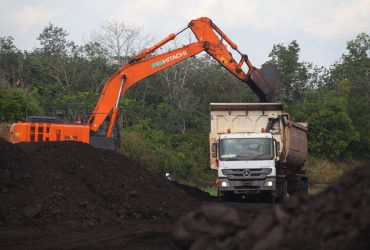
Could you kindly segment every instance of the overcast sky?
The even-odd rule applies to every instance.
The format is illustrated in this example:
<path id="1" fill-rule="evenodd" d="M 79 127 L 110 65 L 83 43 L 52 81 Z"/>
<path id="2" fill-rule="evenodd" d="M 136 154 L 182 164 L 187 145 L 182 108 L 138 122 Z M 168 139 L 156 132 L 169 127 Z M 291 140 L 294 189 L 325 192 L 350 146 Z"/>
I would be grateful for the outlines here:
<path id="1" fill-rule="evenodd" d="M 68 31 L 72 40 L 79 44 L 86 42 L 90 37 L 92 32 L 105 22 L 114 19 L 142 28 L 143 33 L 151 35 L 157 41 L 186 26 L 190 20 L 203 16 L 211 18 L 239 47 L 241 51 L 247 53 L 254 64 L 258 67 L 266 61 L 274 43 L 282 43 L 287 44 L 296 39 L 301 47 L 301 56 L 302 60 L 325 66 L 333 64 L 345 50 L 347 41 L 354 39 L 361 31 L 370 34 L 370 0 L 224 0 L 75 0 L 0 0 L 0 36 L 13 36 L 16 44 L 19 48 L 28 50 L 38 46 L 36 38 L 45 26 L 50 22 L 57 26 L 62 27 Z"/>

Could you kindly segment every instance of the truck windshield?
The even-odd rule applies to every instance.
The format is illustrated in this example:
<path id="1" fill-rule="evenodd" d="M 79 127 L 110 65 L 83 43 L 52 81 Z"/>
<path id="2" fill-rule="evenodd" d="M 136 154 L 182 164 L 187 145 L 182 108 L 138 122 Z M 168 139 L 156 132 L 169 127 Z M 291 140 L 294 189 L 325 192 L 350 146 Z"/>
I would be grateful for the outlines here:
<path id="1" fill-rule="evenodd" d="M 268 160 L 273 159 L 273 144 L 271 138 L 234 138 L 230 139 L 220 139 L 220 149 L 219 153 L 220 157 L 220 160 Z"/>

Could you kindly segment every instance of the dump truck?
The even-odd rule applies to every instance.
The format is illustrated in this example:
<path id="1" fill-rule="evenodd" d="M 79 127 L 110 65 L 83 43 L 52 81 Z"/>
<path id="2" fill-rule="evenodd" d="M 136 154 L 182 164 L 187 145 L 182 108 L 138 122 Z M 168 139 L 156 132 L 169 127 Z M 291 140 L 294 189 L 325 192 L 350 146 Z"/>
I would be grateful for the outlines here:
<path id="1" fill-rule="evenodd" d="M 237 195 L 260 194 L 270 198 L 273 202 L 283 200 L 289 195 L 299 193 L 308 194 L 308 179 L 304 172 L 303 167 L 307 157 L 307 123 L 293 122 L 288 113 L 283 112 L 282 103 L 210 103 L 210 128 L 210 164 L 211 168 L 218 171 L 216 182 L 218 190 L 218 196 L 220 200 L 227 200 Z"/>

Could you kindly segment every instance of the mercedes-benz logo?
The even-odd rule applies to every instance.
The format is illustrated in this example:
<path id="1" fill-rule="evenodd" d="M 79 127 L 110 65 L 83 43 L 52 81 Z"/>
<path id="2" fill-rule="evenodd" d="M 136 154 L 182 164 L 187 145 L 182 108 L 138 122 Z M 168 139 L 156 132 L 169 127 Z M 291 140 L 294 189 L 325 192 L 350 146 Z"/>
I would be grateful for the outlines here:
<path id="1" fill-rule="evenodd" d="M 243 176 L 250 176 L 251 175 L 251 171 L 249 169 L 245 169 L 243 172 Z"/>

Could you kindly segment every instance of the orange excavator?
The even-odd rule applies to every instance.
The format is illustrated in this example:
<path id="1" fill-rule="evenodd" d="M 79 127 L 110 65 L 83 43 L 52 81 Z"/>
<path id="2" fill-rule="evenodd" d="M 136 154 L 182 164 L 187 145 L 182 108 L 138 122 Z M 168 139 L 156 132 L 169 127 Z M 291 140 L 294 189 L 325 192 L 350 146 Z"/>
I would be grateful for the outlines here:
<path id="1" fill-rule="evenodd" d="M 116 122 L 119 112 L 118 104 L 121 95 L 125 94 L 128 89 L 142 79 L 180 62 L 201 52 L 205 51 L 222 65 L 226 69 L 249 86 L 259 98 L 261 102 L 272 102 L 278 85 L 278 79 L 276 69 L 271 65 L 267 65 L 259 69 L 255 68 L 249 60 L 247 55 L 240 52 L 237 45 L 227 36 L 208 18 L 203 17 L 191 21 L 185 28 L 176 33 L 172 33 L 164 39 L 153 46 L 142 51 L 116 72 L 106 83 L 97 104 L 90 117 L 84 122 L 67 124 L 55 118 L 41 117 L 34 117 L 24 122 L 20 122 L 13 124 L 10 130 L 12 143 L 25 142 L 64 141 L 77 141 L 91 144 L 97 147 L 115 149 L 117 146 L 119 138 Z M 171 50 L 162 54 L 152 55 L 156 50 L 175 38 L 178 35 L 189 28 L 194 34 L 197 41 L 177 49 Z M 234 50 L 242 57 L 238 63 L 228 49 L 224 41 Z M 246 65 L 248 69 L 246 72 L 241 68 Z"/>

